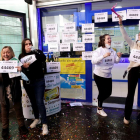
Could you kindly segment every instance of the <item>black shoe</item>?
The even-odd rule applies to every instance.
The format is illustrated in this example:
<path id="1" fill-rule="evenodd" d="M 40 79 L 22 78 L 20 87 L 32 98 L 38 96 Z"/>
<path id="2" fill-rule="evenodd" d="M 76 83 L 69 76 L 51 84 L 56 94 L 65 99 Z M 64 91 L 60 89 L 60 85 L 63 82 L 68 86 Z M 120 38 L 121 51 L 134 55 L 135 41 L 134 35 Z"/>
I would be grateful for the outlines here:
<path id="1" fill-rule="evenodd" d="M 7 129 L 2 129 L 2 135 L 3 139 L 5 139 L 9 137 L 9 128 L 5 128 Z"/>
<path id="2" fill-rule="evenodd" d="M 24 135 L 28 134 L 29 131 L 28 130 L 25 126 L 25 125 L 21 127 L 19 127 L 19 131 L 20 135 Z"/>

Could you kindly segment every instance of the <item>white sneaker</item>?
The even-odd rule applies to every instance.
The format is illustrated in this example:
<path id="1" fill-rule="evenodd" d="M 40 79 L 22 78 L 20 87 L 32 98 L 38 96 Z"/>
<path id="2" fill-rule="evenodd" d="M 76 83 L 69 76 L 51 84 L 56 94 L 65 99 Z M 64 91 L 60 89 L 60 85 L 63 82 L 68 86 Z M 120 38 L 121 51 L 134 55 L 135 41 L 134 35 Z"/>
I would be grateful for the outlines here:
<path id="1" fill-rule="evenodd" d="M 47 124 L 43 124 L 42 129 L 42 135 L 47 135 L 48 133 L 48 128 Z"/>
<path id="2" fill-rule="evenodd" d="M 99 110 L 98 109 L 97 107 L 97 113 L 101 115 L 102 116 L 107 116 L 107 115 L 104 111 L 103 109 Z"/>
<path id="3" fill-rule="evenodd" d="M 36 126 L 37 125 L 41 123 L 41 120 L 39 119 L 35 119 L 30 126 L 30 128 L 35 128 Z"/>
<path id="4" fill-rule="evenodd" d="M 125 119 L 125 116 L 123 122 L 124 120 L 124 124 L 129 124 L 130 122 L 130 121 Z"/>

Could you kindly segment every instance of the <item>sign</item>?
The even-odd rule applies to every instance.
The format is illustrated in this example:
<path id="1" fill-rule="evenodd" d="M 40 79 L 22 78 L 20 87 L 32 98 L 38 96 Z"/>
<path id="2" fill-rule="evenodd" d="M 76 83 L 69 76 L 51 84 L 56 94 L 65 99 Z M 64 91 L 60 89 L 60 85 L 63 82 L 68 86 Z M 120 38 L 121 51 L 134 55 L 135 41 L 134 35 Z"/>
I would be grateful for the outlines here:
<path id="1" fill-rule="evenodd" d="M 48 82 L 46 83 L 45 84 L 44 102 L 46 110 L 46 114 L 47 116 L 52 115 L 59 112 L 61 110 L 61 106 L 60 89 L 60 74 L 58 73 L 54 73 L 52 74 L 48 74 L 44 76 L 45 82 L 48 78 L 48 80 L 54 80 L 55 82 L 55 84 L 48 85 Z M 22 83 L 21 82 L 22 88 L 22 102 L 23 112 L 24 118 L 31 119 L 35 118 L 34 117 L 33 111 L 29 97 L 28 97 L 26 92 L 24 88 Z"/>
<path id="2" fill-rule="evenodd" d="M 29 55 L 22 58 L 20 60 L 22 64 L 27 63 L 31 64 L 35 61 L 37 60 L 34 54 L 33 55 Z"/>
<path id="3" fill-rule="evenodd" d="M 83 34 L 82 37 L 82 42 L 85 43 L 95 43 L 95 34 Z"/>
<path id="4" fill-rule="evenodd" d="M 47 87 L 53 84 L 56 84 L 55 78 L 56 79 L 55 75 L 46 75 L 45 78 L 45 86 Z"/>
<path id="5" fill-rule="evenodd" d="M 60 52 L 68 52 L 66 51 L 70 52 L 70 43 L 60 43 Z"/>
<path id="6" fill-rule="evenodd" d="M 78 34 L 76 30 L 75 32 L 62 32 L 62 42 L 65 43 L 73 43 L 77 42 L 78 38 Z"/>
<path id="7" fill-rule="evenodd" d="M 59 58 L 59 60 L 61 67 L 60 74 L 85 74 L 85 61 L 84 61 L 80 58 Z"/>
<path id="8" fill-rule="evenodd" d="M 114 65 L 114 56 L 109 56 L 103 59 L 103 65 L 105 66 Z"/>
<path id="9" fill-rule="evenodd" d="M 8 61 L 0 61 L 0 73 L 6 73 L 13 72 L 17 72 L 17 68 L 14 68 L 18 66 L 18 62 L 15 60 L 10 60 Z"/>
<path id="10" fill-rule="evenodd" d="M 46 24 L 46 32 L 49 33 L 56 33 L 57 31 L 57 24 Z"/>
<path id="11" fill-rule="evenodd" d="M 140 50 L 134 49 L 132 49 L 130 55 L 129 60 L 137 63 L 140 63 Z"/>
<path id="12" fill-rule="evenodd" d="M 102 12 L 104 13 L 95 13 L 94 15 L 94 19 L 95 23 L 106 22 L 108 22 L 108 13 L 106 12 Z"/>
<path id="13" fill-rule="evenodd" d="M 60 43 L 59 33 L 46 33 L 45 36 L 45 44 L 52 43 Z"/>
<path id="14" fill-rule="evenodd" d="M 92 60 L 93 51 L 88 51 L 86 52 L 82 52 L 82 60 Z"/>
<path id="15" fill-rule="evenodd" d="M 83 43 L 73 43 L 73 51 L 85 51 L 85 44 Z"/>
<path id="16" fill-rule="evenodd" d="M 64 26 L 64 31 L 67 31 L 72 32 L 76 31 L 76 23 L 75 22 L 71 22 L 69 23 L 65 23 Z"/>
<path id="17" fill-rule="evenodd" d="M 117 11 L 116 13 L 122 17 L 122 20 L 126 20 L 126 10 L 122 10 L 124 11 Z M 119 20 L 119 19 L 117 15 L 113 12 L 112 13 L 112 22 L 120 21 Z"/>
<path id="18" fill-rule="evenodd" d="M 82 33 L 86 33 L 89 32 L 87 33 L 94 32 L 94 23 L 90 23 L 92 24 L 82 24 Z"/>
<path id="19" fill-rule="evenodd" d="M 58 44 L 56 43 L 49 43 L 48 46 L 48 52 L 58 52 L 59 51 L 58 48 Z"/>
<path id="20" fill-rule="evenodd" d="M 10 72 L 12 73 L 7 73 L 9 74 L 9 78 L 11 78 L 21 76 L 20 72 Z M 16 60 L 18 62 L 18 66 L 22 67 L 20 66 L 24 65 L 15 57 L 14 57 L 11 59 L 9 60 Z"/>
<path id="21" fill-rule="evenodd" d="M 123 48 L 123 41 L 112 41 L 111 46 L 113 48 Z"/>
<path id="22" fill-rule="evenodd" d="M 46 62 L 47 72 L 60 72 L 60 62 Z"/>
<path id="23" fill-rule="evenodd" d="M 140 19 L 140 9 L 127 9 L 127 19 Z"/>

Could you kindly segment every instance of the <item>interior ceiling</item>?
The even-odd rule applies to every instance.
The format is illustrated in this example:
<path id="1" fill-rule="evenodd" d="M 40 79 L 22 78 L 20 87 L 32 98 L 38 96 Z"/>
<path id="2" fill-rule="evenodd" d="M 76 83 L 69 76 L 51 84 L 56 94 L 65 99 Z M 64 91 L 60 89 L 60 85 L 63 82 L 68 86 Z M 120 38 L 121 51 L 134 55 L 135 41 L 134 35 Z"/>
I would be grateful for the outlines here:
<path id="1" fill-rule="evenodd" d="M 94 8 L 92 8 L 93 10 L 102 9 L 107 9 L 111 7 L 117 2 L 118 7 L 119 6 L 125 7 L 140 6 L 140 0 L 123 0 L 120 2 L 115 1 L 113 0 L 109 0 L 114 2 L 111 2 L 111 3 L 107 0 L 69 0 L 69 2 L 81 2 L 82 4 L 82 1 L 85 3 L 85 1 L 86 1 L 90 2 L 89 1 L 93 2 L 92 7 Z M 42 6 L 40 4 L 45 3 L 46 5 L 46 2 L 48 6 L 49 2 L 51 5 L 54 1 L 56 3 L 61 3 L 62 5 L 62 2 L 67 4 L 68 0 L 34 0 L 37 2 L 37 6 L 40 6 L 38 5 Z M 61 4 L 57 4 L 59 5 Z M 121 0 L 118 0 L 119 1 Z M 43 6 L 44 8 L 44 5 Z"/>

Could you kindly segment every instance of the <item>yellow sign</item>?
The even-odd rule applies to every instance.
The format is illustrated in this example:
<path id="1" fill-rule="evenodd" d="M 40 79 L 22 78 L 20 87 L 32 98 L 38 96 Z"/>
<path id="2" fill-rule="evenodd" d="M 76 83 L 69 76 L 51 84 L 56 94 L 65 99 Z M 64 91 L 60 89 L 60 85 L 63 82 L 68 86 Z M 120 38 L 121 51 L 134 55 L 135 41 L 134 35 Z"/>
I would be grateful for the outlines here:
<path id="1" fill-rule="evenodd" d="M 79 85 L 71 85 L 71 88 L 76 88 L 80 89 L 82 87 Z"/>
<path id="2" fill-rule="evenodd" d="M 60 74 L 85 74 L 85 61 L 81 59 L 83 58 L 59 58 L 60 66 L 61 66 L 61 70 Z"/>

